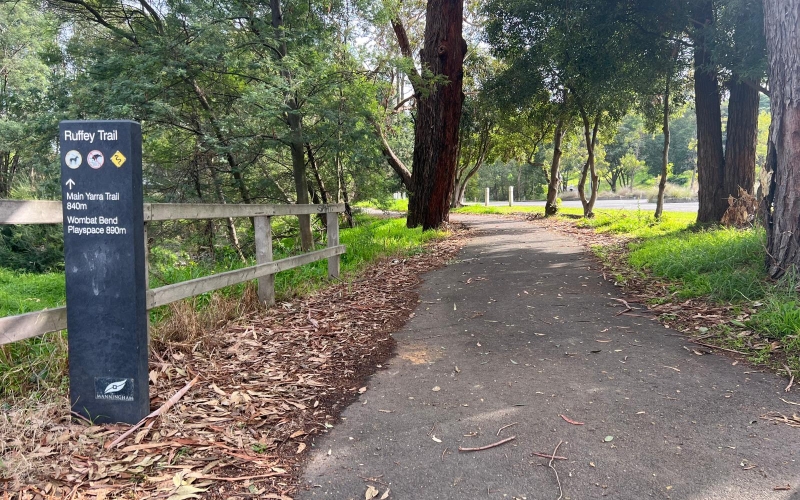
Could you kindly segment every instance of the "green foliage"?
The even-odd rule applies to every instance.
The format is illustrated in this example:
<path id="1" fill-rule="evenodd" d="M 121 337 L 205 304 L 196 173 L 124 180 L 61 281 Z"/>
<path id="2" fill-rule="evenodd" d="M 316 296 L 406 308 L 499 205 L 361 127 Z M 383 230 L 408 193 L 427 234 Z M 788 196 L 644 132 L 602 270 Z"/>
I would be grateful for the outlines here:
<path id="1" fill-rule="evenodd" d="M 514 199 L 519 200 L 530 200 L 542 197 L 547 183 L 547 178 L 541 165 L 535 161 L 540 158 L 535 156 L 529 161 L 500 161 L 500 160 L 484 165 L 472 179 L 467 190 L 467 198 L 476 201 L 483 201 L 486 187 L 490 187 L 490 199 L 494 201 L 508 201 L 508 186 L 514 186 Z"/>
<path id="2" fill-rule="evenodd" d="M 15 226 L 5 225 L 0 227 L 0 268 L 29 272 L 50 272 L 63 269 L 63 233 L 60 225 L 24 225 Z"/>
<path id="3" fill-rule="evenodd" d="M 379 198 L 374 198 L 357 202 L 354 206 L 361 208 L 369 208 L 376 209 L 388 212 L 407 212 L 408 208 L 408 199 L 394 199 L 388 196 L 386 196 Z"/>
<path id="4" fill-rule="evenodd" d="M 50 13 L 41 10 L 39 4 L 25 0 L 18 2 L 0 2 L 0 198 L 19 197 L 21 190 L 30 197 L 53 197 L 60 189 L 54 176 L 57 171 L 53 140 L 56 135 L 56 126 L 64 94 L 60 84 L 63 73 L 60 49 L 57 44 L 58 22 Z"/>

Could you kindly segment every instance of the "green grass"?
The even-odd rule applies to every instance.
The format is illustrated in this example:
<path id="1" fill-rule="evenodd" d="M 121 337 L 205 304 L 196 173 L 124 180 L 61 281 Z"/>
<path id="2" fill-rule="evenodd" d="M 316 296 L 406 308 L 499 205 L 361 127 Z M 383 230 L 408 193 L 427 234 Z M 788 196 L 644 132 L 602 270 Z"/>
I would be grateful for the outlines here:
<path id="1" fill-rule="evenodd" d="M 601 233 L 606 232 L 614 234 L 623 235 L 633 238 L 651 238 L 684 231 L 693 225 L 696 219 L 696 213 L 674 212 L 665 212 L 660 219 L 655 219 L 651 211 L 635 210 L 603 210 L 595 212 L 595 217 L 591 219 L 582 219 L 576 223 L 582 227 L 590 227 Z"/>
<path id="2" fill-rule="evenodd" d="M 658 222 L 650 214 L 615 211 L 607 214 L 599 213 L 595 219 L 577 221 L 578 225 L 631 238 L 627 245 L 595 249 L 599 256 L 605 260 L 622 248 L 629 269 L 656 278 L 669 284 L 670 295 L 659 300 L 680 300 L 698 298 L 732 306 L 733 316 L 726 323 L 716 327 L 717 341 L 728 347 L 747 353 L 751 362 L 780 368 L 784 362 L 794 370 L 800 370 L 800 303 L 797 296 L 798 277 L 791 275 L 775 283 L 767 279 L 764 263 L 765 232 L 762 228 L 738 229 L 717 227 L 697 228 L 693 223 L 696 214 L 668 213 Z M 780 349 L 776 350 L 771 341 L 779 341 Z M 735 317 L 744 311 L 749 311 L 752 315 Z"/>
<path id="3" fill-rule="evenodd" d="M 0 268 L 0 317 L 25 313 L 64 305 L 65 301 L 65 283 L 63 273 L 48 273 L 42 274 L 20 273 Z"/>
<path id="4" fill-rule="evenodd" d="M 390 256 L 405 256 L 421 252 L 428 241 L 444 237 L 446 233 L 439 231 L 422 232 L 421 228 L 411 229 L 406 228 L 404 218 L 382 219 L 357 215 L 356 227 L 349 229 L 342 229 L 340 233 L 340 242 L 347 246 L 347 252 L 341 256 L 341 271 L 343 275 L 352 275 L 379 258 Z M 279 297 L 296 293 L 306 293 L 327 282 L 327 261 L 318 261 L 314 263 L 278 274 L 275 281 L 276 293 Z M 281 258 L 280 253 L 276 252 L 275 258 Z"/>
<path id="5" fill-rule="evenodd" d="M 707 296 L 717 301 L 727 302 L 750 301 L 762 299 L 767 291 L 764 281 L 763 254 L 763 231 L 757 229 L 743 230 L 719 228 L 696 232 L 680 231 L 660 236 L 652 236 L 630 246 L 629 262 L 633 267 L 647 270 L 655 275 L 675 282 L 674 291 L 680 299 Z"/>
<path id="6" fill-rule="evenodd" d="M 421 228 L 409 229 L 405 227 L 405 219 L 385 219 L 358 215 L 355 228 L 341 228 L 339 241 L 347 247 L 347 252 L 341 256 L 341 279 L 348 280 L 376 260 L 392 256 L 402 257 L 423 252 L 425 244 L 431 240 L 445 237 L 447 233 L 436 231 L 422 232 Z M 0 396 L 21 394 L 52 386 L 66 387 L 66 337 L 64 333 L 52 333 L 41 337 L 0 346 Z M 180 243 L 174 240 L 151 249 L 150 264 L 150 284 L 152 288 L 253 265 L 253 259 L 243 262 L 234 253 L 223 248 L 218 250 L 215 258 L 193 256 L 179 249 Z M 64 301 L 64 277 L 62 273 L 34 274 L 22 274 L 0 269 L 0 300 L 2 317 L 62 305 Z M 325 286 L 330 280 L 327 275 L 327 262 L 323 260 L 276 274 L 275 283 L 276 296 L 280 299 L 305 294 Z M 252 283 L 243 283 L 193 298 L 190 305 L 199 311 L 211 305 L 216 296 L 239 298 Z M 274 241 L 274 260 L 299 253 L 296 242 L 292 237 Z M 151 321 L 155 324 L 168 319 L 171 313 L 168 305 L 151 311 Z M 324 241 L 317 248 L 326 246 Z"/>
<path id="7" fill-rule="evenodd" d="M 360 208 L 370 208 L 387 211 L 396 212 L 407 212 L 408 208 L 408 199 L 402 199 L 396 200 L 388 198 L 383 200 L 373 199 L 360 201 L 355 203 L 354 206 Z"/>

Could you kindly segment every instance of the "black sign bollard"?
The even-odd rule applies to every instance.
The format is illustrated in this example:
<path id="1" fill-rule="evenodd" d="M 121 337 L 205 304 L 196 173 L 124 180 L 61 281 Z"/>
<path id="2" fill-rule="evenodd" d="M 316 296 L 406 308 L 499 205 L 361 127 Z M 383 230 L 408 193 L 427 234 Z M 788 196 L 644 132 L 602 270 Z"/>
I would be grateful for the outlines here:
<path id="1" fill-rule="evenodd" d="M 148 349 L 142 180 L 141 129 L 138 123 L 131 121 L 62 121 L 60 125 L 61 174 L 67 304 L 70 392 L 71 409 L 96 423 L 126 422 L 135 424 L 149 413 Z"/>

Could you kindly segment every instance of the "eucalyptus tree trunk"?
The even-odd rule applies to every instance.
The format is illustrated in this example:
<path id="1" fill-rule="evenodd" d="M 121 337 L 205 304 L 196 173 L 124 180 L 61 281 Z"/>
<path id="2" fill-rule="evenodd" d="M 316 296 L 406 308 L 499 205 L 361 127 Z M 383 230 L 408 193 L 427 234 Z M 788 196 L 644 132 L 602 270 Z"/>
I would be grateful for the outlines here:
<path id="1" fill-rule="evenodd" d="M 656 219 L 660 219 L 663 213 L 664 195 L 669 169 L 670 124 L 669 123 L 670 107 L 669 103 L 670 97 L 670 84 L 671 74 L 667 74 L 665 88 L 663 111 L 663 119 L 662 130 L 664 138 L 662 153 L 662 161 L 661 176 L 659 182 L 658 189 L 657 204 L 654 216 Z"/>
<path id="2" fill-rule="evenodd" d="M 462 35 L 463 0 L 429 0 L 427 4 L 424 48 L 420 52 L 421 65 L 436 77 L 447 79 L 444 83 L 438 82 L 423 91 L 418 90 L 412 174 L 407 224 L 410 228 L 421 226 L 425 230 L 438 228 L 448 218 L 450 197 L 453 190 L 454 177 L 458 156 L 459 126 L 464 98 L 462 89 L 463 79 L 463 63 L 467 47 Z"/>
<path id="3" fill-rule="evenodd" d="M 561 146 L 566 131 L 564 125 L 564 118 L 559 118 L 555 128 L 553 140 L 553 155 L 549 175 L 549 179 L 545 211 L 545 216 L 552 216 L 557 214 L 558 210 L 557 196 L 558 196 L 560 181 L 560 160 L 563 153 Z"/>
<path id="4" fill-rule="evenodd" d="M 770 276 L 777 279 L 800 264 L 800 0 L 764 0 L 765 20 L 765 30 L 769 60 L 770 97 L 772 118 L 768 148 L 767 169 L 773 171 L 767 206 L 772 205 L 772 210 L 767 210 L 767 264 Z"/>
<path id="5" fill-rule="evenodd" d="M 246 262 L 246 258 L 244 255 L 242 250 L 233 218 L 229 217 L 226 220 L 226 226 L 228 234 L 229 242 L 236 252 L 242 262 Z M 221 187 L 221 184 L 218 178 L 217 173 L 211 158 L 207 158 L 207 166 L 218 203 L 223 204 L 227 204 L 227 202 Z"/>
<path id="6" fill-rule="evenodd" d="M 730 196 L 738 197 L 740 188 L 752 195 L 755 183 L 756 153 L 758 127 L 759 91 L 743 82 L 734 74 L 728 86 L 730 91 L 724 165 L 725 163 L 724 191 L 723 195 L 726 199 Z"/>
<path id="7" fill-rule="evenodd" d="M 704 31 L 699 31 L 694 40 L 694 70 L 695 107 L 697 122 L 697 151 L 698 197 L 699 205 L 697 223 L 718 223 L 727 208 L 727 198 L 724 194 L 724 160 L 722 138 L 719 85 L 715 69 L 712 66 L 711 50 L 708 45 Z M 696 21 L 707 25 L 713 24 L 714 12 L 712 0 L 705 0 L 696 8 L 695 17 Z"/>
<path id="8" fill-rule="evenodd" d="M 292 162 L 292 168 L 297 204 L 309 204 L 309 197 L 307 189 L 302 120 L 297 99 L 291 92 L 286 92 L 285 103 L 288 109 L 285 118 L 290 131 L 290 147 Z M 282 65 L 280 73 L 286 82 L 287 86 L 291 85 L 292 79 L 291 72 L 285 67 L 285 60 L 288 51 L 284 33 L 284 22 L 280 0 L 270 0 L 272 26 L 277 40 L 277 51 Z M 310 215 L 298 215 L 302 250 L 307 251 L 313 247 L 313 235 L 311 231 Z"/>
<path id="9" fill-rule="evenodd" d="M 580 112 L 584 128 L 584 138 L 586 143 L 587 155 L 587 160 L 583 168 L 578 186 L 578 191 L 582 204 L 585 219 L 594 217 L 593 208 L 596 201 L 599 184 L 599 177 L 596 171 L 595 160 L 595 149 L 601 118 L 601 114 L 596 114 L 593 126 L 585 110 L 581 108 Z M 585 195 L 585 188 L 587 177 L 589 178 L 591 193 L 588 200 Z"/>
<path id="10" fill-rule="evenodd" d="M 9 151 L 0 152 L 0 198 L 6 198 L 10 197 L 12 187 L 14 178 L 19 166 L 19 154 Z"/>

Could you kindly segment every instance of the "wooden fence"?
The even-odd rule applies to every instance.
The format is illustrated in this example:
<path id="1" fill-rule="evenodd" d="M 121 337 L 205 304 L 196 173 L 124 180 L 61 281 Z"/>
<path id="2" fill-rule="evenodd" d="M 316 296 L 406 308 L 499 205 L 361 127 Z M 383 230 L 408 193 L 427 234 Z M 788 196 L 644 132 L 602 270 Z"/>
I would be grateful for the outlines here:
<path id="1" fill-rule="evenodd" d="M 258 279 L 258 295 L 261 302 L 270 305 L 274 304 L 274 275 L 279 272 L 328 258 L 328 274 L 335 277 L 339 275 L 339 256 L 345 252 L 345 246 L 339 244 L 338 214 L 344 211 L 344 204 L 318 205 L 262 205 L 192 204 L 143 204 L 145 223 L 153 221 L 249 217 L 254 219 L 256 254 L 256 265 L 148 290 L 146 299 L 148 310 L 179 300 L 253 279 Z M 282 216 L 327 214 L 327 248 L 273 261 L 272 250 L 271 217 Z M 0 318 L 0 345 L 67 328 L 66 313 L 66 306 L 13 316 Z M 23 224 L 62 224 L 62 203 L 58 201 L 32 201 L 0 200 L 0 225 Z"/>

